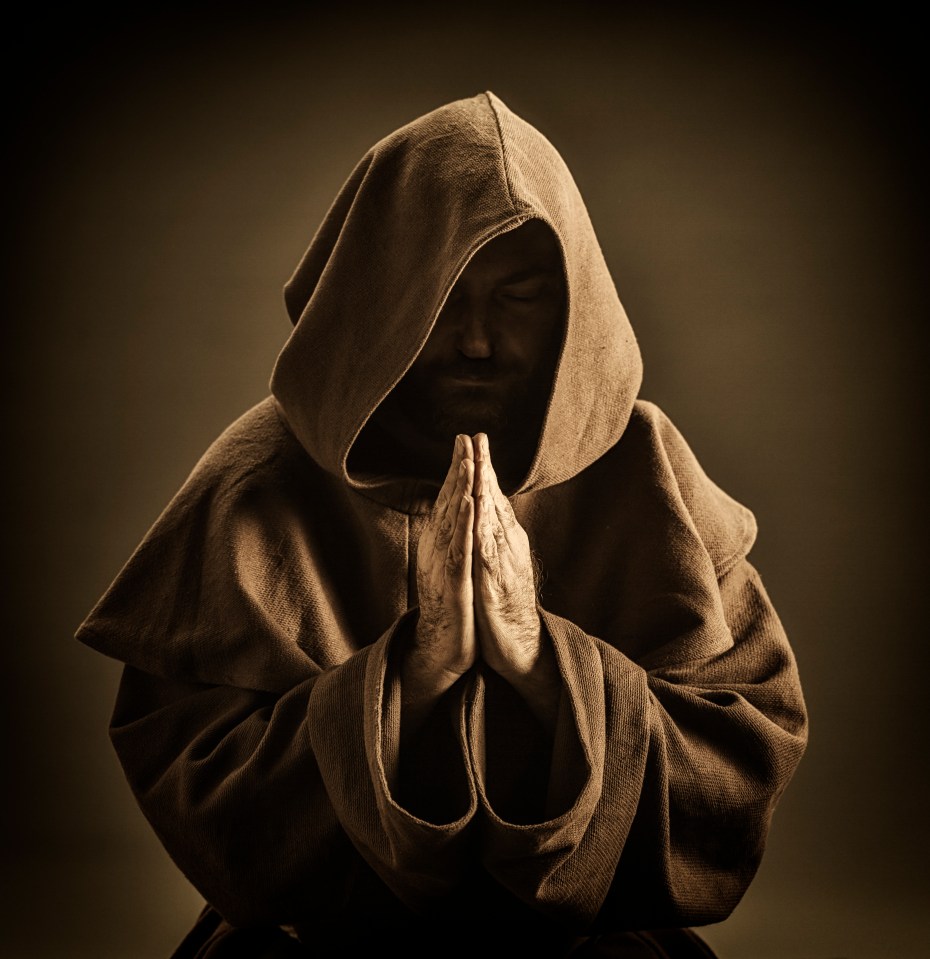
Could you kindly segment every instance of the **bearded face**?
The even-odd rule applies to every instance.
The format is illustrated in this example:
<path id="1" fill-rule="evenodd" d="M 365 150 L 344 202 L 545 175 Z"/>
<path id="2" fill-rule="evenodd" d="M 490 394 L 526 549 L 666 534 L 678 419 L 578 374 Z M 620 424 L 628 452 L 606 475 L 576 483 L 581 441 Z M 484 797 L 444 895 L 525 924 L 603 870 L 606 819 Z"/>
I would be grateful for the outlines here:
<path id="1" fill-rule="evenodd" d="M 563 332 L 565 285 L 560 250 L 550 229 L 540 221 L 533 221 L 488 242 L 475 254 L 454 285 L 428 339 L 411 368 L 382 406 L 389 417 L 401 417 L 425 439 L 442 443 L 446 452 L 456 434 L 485 432 L 493 439 L 512 441 L 518 434 L 535 431 L 536 439 L 547 404 Z"/>

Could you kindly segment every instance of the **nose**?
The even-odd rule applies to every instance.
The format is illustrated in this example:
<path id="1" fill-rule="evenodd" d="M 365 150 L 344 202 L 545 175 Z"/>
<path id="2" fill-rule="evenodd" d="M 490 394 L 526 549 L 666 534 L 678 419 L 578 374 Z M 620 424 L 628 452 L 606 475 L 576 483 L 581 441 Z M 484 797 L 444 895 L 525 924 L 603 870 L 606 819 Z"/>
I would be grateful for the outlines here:
<path id="1" fill-rule="evenodd" d="M 460 322 L 457 345 L 460 352 L 469 359 L 487 359 L 492 356 L 493 350 L 485 307 L 477 304 L 470 304 L 463 310 Z"/>

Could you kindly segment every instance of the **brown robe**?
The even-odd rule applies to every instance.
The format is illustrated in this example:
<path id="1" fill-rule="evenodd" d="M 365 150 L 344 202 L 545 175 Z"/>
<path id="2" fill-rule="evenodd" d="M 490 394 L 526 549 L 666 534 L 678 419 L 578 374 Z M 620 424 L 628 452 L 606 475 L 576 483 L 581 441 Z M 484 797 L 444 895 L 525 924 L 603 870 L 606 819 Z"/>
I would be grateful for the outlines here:
<path id="1" fill-rule="evenodd" d="M 564 954 L 577 937 L 717 922 L 730 914 L 756 872 L 775 805 L 804 750 L 807 723 L 794 658 L 758 575 L 746 558 L 757 533 L 753 516 L 709 480 L 677 430 L 657 407 L 639 398 L 640 355 L 576 186 L 553 146 L 490 93 L 444 106 L 389 135 L 366 154 L 342 189 L 284 292 L 295 328 L 277 361 L 270 397 L 246 413 L 213 444 L 77 633 L 82 642 L 126 664 L 110 734 L 140 807 L 177 865 L 208 901 L 213 926 L 278 927 L 334 953 L 368 936 L 382 944 L 450 928 L 469 949 L 503 936 L 542 944 L 533 954 Z M 458 274 L 484 242 L 531 219 L 546 221 L 561 245 L 568 295 L 564 342 L 535 459 L 510 501 L 543 567 L 540 615 L 555 651 L 563 689 L 555 740 L 549 742 L 507 684 L 479 669 L 452 687 L 408 755 L 399 750 L 399 680 L 392 662 L 416 615 L 414 549 L 437 488 L 417 477 L 352 473 L 348 455 L 371 415 L 413 362 Z"/>

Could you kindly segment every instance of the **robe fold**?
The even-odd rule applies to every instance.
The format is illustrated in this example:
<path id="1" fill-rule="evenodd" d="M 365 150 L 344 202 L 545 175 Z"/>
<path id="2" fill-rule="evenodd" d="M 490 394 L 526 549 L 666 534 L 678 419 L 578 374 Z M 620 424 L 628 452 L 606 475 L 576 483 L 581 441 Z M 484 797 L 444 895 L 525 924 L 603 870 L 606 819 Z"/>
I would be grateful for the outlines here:
<path id="1" fill-rule="evenodd" d="M 565 955 L 580 942 L 636 930 L 673 929 L 720 921 L 736 906 L 758 867 L 773 811 L 805 748 L 806 717 L 795 661 L 776 613 L 748 556 L 757 532 L 753 515 L 709 480 L 683 438 L 659 408 L 640 397 L 641 357 L 577 188 L 554 146 L 490 92 L 441 107 L 376 143 L 347 180 L 284 291 L 294 328 L 277 361 L 268 398 L 244 414 L 215 441 L 77 632 L 81 642 L 126 664 L 111 727 L 112 741 L 141 809 L 169 854 L 229 932 L 286 928 L 283 956 L 300 941 L 337 952 L 353 941 L 404 942 L 429 930 L 451 930 L 471 949 L 512 936 L 539 955 Z M 555 736 L 547 741 L 518 697 L 498 677 L 476 668 L 446 694 L 416 743 L 401 750 L 398 656 L 417 616 L 414 551 L 438 488 L 420 477 L 355 471 L 351 453 L 372 414 L 410 368 L 460 272 L 486 241 L 531 220 L 546 222 L 559 242 L 568 294 L 563 343 L 535 458 L 510 501 L 544 570 L 539 611 L 563 685 Z M 188 955 L 208 955 L 203 940 L 190 940 Z"/>

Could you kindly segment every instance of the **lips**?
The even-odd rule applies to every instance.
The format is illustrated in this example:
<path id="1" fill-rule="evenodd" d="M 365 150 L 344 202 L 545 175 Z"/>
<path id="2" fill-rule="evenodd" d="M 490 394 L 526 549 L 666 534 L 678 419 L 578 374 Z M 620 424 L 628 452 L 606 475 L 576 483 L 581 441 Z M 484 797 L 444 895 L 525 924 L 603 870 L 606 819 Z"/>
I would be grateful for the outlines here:
<path id="1" fill-rule="evenodd" d="M 453 384 L 475 387 L 489 387 L 497 385 L 500 381 L 499 376 L 489 375 L 461 374 L 446 374 L 440 378 Z"/>
<path id="2" fill-rule="evenodd" d="M 446 383 L 469 387 L 485 387 L 498 386 L 506 382 L 510 375 L 508 370 L 502 368 L 493 361 L 474 360 L 467 363 L 450 364 L 444 367 L 438 368 L 432 373 L 436 380 Z"/>

